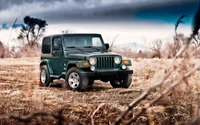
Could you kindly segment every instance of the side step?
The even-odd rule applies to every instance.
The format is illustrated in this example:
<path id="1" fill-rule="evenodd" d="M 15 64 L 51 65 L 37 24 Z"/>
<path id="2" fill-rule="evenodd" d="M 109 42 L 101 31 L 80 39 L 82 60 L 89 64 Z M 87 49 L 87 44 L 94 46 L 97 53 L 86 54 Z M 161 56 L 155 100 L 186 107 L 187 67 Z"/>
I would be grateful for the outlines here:
<path id="1" fill-rule="evenodd" d="M 51 78 L 59 79 L 64 77 L 66 74 L 65 72 L 62 72 L 62 75 L 50 75 Z"/>
<path id="2" fill-rule="evenodd" d="M 59 79 L 63 76 L 60 75 L 50 75 L 51 78 Z"/>

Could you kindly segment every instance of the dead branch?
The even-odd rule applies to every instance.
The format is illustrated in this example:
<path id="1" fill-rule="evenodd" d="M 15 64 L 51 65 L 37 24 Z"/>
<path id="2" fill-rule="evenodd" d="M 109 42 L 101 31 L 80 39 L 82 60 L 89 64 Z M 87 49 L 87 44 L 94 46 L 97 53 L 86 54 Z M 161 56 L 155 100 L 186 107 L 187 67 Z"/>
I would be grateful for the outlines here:
<path id="1" fill-rule="evenodd" d="M 113 47 L 116 40 L 119 35 L 118 33 L 112 40 L 111 45 L 111 49 Z"/>
<path id="2" fill-rule="evenodd" d="M 152 42 L 152 47 L 151 48 L 152 50 L 157 52 L 161 50 L 162 44 L 162 40 L 159 39 Z"/>
<path id="3" fill-rule="evenodd" d="M 163 77 L 163 78 L 160 82 L 152 87 L 151 87 L 145 92 L 137 98 L 131 102 L 127 108 L 119 115 L 115 121 L 114 125 L 118 125 L 120 122 L 129 111 L 138 104 L 150 94 L 156 87 L 160 86 L 164 83 L 166 82 L 166 81 L 170 76 L 173 71 L 169 72 Z M 172 64 L 169 66 L 173 66 L 174 63 L 176 59 L 184 53 L 189 47 L 189 45 L 194 35 L 193 33 L 187 40 L 185 46 L 181 49 L 179 51 L 173 59 Z"/>
<path id="4" fill-rule="evenodd" d="M 100 105 L 96 108 L 98 109 L 95 109 L 91 116 L 90 115 L 92 125 L 94 125 L 94 119 L 93 118 L 97 111 L 99 111 L 100 108 L 106 104 L 104 103 L 100 103 L 102 104 L 98 104 Z"/>
<path id="5" fill-rule="evenodd" d="M 117 38 L 119 35 L 118 33 L 113 39 L 112 38 L 111 44 L 109 48 L 109 51 L 112 51 L 114 44 L 115 43 Z"/>
<path id="6" fill-rule="evenodd" d="M 189 77 L 200 67 L 200 62 L 199 64 L 195 64 L 197 65 L 190 71 L 184 75 L 183 75 L 181 79 L 176 82 L 174 82 L 174 83 L 170 85 L 171 86 L 166 89 L 157 97 L 150 103 L 146 105 L 141 109 L 143 110 L 141 110 L 132 118 L 128 121 L 126 125 L 128 125 L 132 122 L 133 122 L 144 112 L 152 105 L 154 104 L 166 94 L 171 90 L 181 83 L 183 80 Z"/>
<path id="7" fill-rule="evenodd" d="M 128 90 L 123 90 L 119 91 L 119 94 L 125 94 L 135 92 L 141 92 L 142 90 L 141 89 L 137 90 L 133 89 L 126 89 Z"/>
<path id="8" fill-rule="evenodd" d="M 177 21 L 175 25 L 175 34 L 177 34 L 177 29 L 180 23 L 185 23 L 181 20 L 185 17 L 187 17 L 187 15 L 182 15 Z"/>
<path id="9" fill-rule="evenodd" d="M 200 119 L 200 110 L 199 105 L 194 115 L 195 116 L 186 123 L 189 125 L 199 125 Z"/>
<path id="10" fill-rule="evenodd" d="M 120 122 L 122 118 L 124 118 L 125 115 L 134 107 L 138 104 L 150 94 L 152 90 L 153 90 L 164 83 L 167 78 L 171 75 L 171 72 L 170 72 L 162 79 L 164 80 L 162 80 L 157 84 L 152 87 L 150 87 L 147 91 L 142 94 L 137 98 L 131 102 L 127 108 L 119 115 L 115 121 L 114 125 L 118 125 Z"/>

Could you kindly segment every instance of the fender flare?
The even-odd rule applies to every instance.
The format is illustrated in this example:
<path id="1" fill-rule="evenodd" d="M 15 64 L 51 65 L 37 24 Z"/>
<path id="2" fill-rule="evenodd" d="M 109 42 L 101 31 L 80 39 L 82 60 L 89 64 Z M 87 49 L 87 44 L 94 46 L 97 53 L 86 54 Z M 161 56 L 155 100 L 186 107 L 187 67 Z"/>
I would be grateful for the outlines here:
<path id="1" fill-rule="evenodd" d="M 70 61 L 72 62 L 68 62 L 66 66 L 66 71 L 68 71 L 69 67 L 69 65 L 75 65 L 77 68 L 76 63 L 78 61 Z"/>
<path id="2" fill-rule="evenodd" d="M 82 68 L 86 68 L 90 67 L 90 65 L 88 61 L 72 61 L 68 62 L 66 67 L 67 69 L 66 70 L 70 69 L 69 68 L 69 65 L 75 65 L 76 67 L 81 69 Z M 84 66 L 83 63 L 84 62 L 88 62 L 88 66 Z M 77 65 L 78 62 L 79 65 Z"/>
<path id="3" fill-rule="evenodd" d="M 42 65 L 47 65 L 48 70 L 50 74 L 53 74 L 53 70 L 52 70 L 50 61 L 48 60 L 41 60 L 40 65 L 40 69 Z"/>

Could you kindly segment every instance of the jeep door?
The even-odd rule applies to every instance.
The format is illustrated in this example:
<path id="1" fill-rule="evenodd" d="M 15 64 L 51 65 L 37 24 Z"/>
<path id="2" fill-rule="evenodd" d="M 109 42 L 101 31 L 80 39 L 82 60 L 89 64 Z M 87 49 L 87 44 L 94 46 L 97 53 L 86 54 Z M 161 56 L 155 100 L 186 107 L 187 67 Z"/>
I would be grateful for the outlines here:
<path id="1" fill-rule="evenodd" d="M 51 61 L 54 73 L 54 75 L 61 75 L 64 69 L 62 68 L 64 67 L 63 64 L 64 66 L 63 59 L 63 53 L 62 44 L 62 40 L 60 36 L 56 36 L 58 37 L 53 37 L 52 40 L 52 57 Z"/>

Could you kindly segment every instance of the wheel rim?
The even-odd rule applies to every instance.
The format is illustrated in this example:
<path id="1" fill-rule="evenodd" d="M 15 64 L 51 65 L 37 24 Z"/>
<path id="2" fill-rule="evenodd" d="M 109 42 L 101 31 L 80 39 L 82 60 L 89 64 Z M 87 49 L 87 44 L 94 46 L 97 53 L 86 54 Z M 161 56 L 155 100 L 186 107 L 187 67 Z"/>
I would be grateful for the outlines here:
<path id="1" fill-rule="evenodd" d="M 46 82 L 46 72 L 47 71 L 43 70 L 41 72 L 41 82 L 44 83 Z"/>
<path id="2" fill-rule="evenodd" d="M 74 89 L 78 87 L 80 83 L 80 79 L 79 75 L 75 72 L 72 72 L 69 76 L 68 81 L 68 83 L 72 89 L 73 87 Z"/>
<path id="3" fill-rule="evenodd" d="M 121 85 L 123 81 L 123 79 L 117 78 L 118 79 L 113 82 L 117 85 Z"/>
<path id="4" fill-rule="evenodd" d="M 117 85 L 121 85 L 121 81 L 116 80 L 113 82 Z"/>

